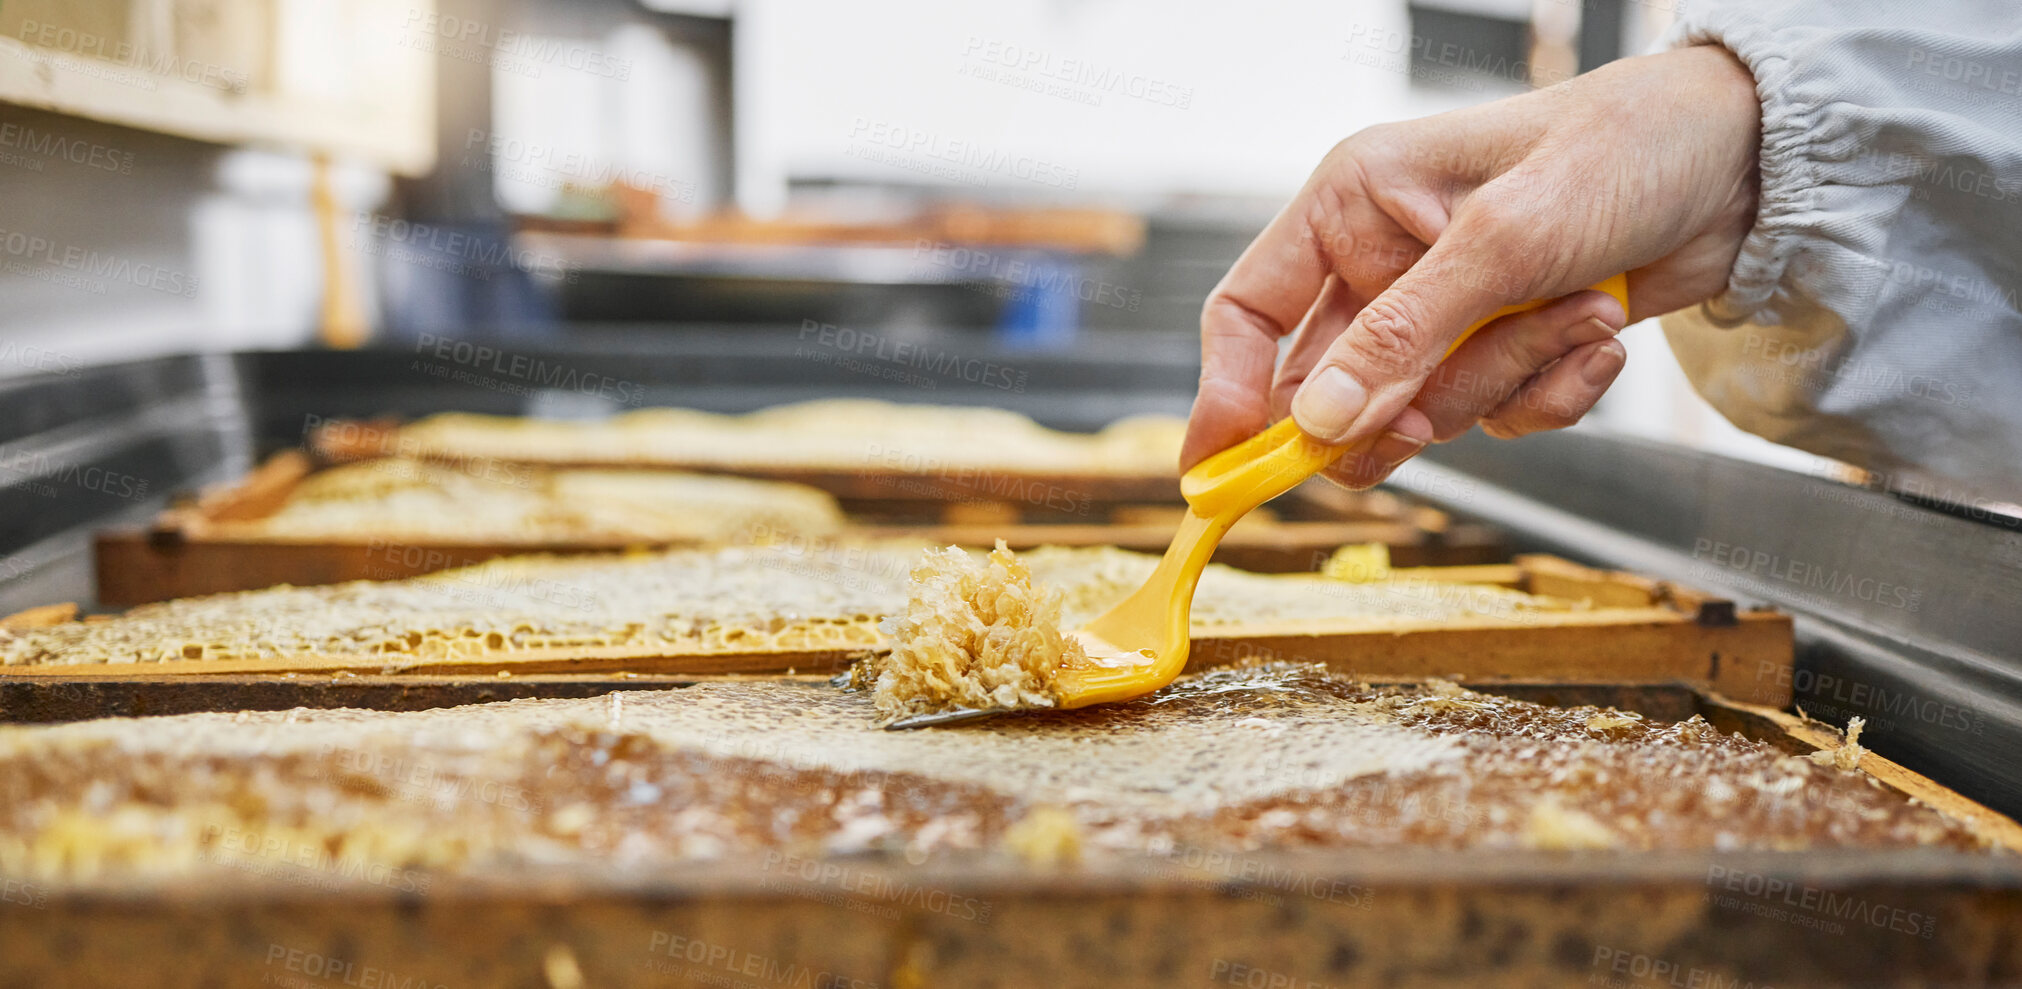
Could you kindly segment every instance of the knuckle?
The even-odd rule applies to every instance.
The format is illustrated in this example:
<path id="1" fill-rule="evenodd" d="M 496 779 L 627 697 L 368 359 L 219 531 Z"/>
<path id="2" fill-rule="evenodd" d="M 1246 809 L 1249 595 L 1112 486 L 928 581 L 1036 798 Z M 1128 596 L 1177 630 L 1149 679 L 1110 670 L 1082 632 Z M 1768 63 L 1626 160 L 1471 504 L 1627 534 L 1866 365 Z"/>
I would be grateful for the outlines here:
<path id="1" fill-rule="evenodd" d="M 1515 190 L 1485 186 L 1467 203 L 1469 218 L 1487 231 L 1515 238 L 1532 227 L 1537 215 L 1537 207 L 1522 201 L 1521 195 Z"/>
<path id="2" fill-rule="evenodd" d="M 1238 340 L 1258 332 L 1269 334 L 1274 337 L 1282 336 L 1286 328 L 1281 326 L 1269 316 L 1247 305 L 1218 286 L 1203 303 L 1201 318 L 1201 335 L 1204 346 L 1226 340 Z"/>
<path id="3" fill-rule="evenodd" d="M 1371 302 L 1357 317 L 1354 329 L 1343 337 L 1351 354 L 1360 366 L 1389 379 L 1407 379 L 1428 373 L 1426 330 L 1406 305 L 1393 298 L 1383 297 Z"/>
<path id="4" fill-rule="evenodd" d="M 1201 334 L 1204 341 L 1227 334 L 1230 319 L 1243 319 L 1246 315 L 1218 285 L 1203 302 L 1200 315 Z"/>
<path id="5" fill-rule="evenodd" d="M 1327 159 L 1334 163 L 1358 159 L 1375 153 L 1396 143 L 1396 136 L 1402 125 L 1395 122 L 1377 122 L 1363 127 L 1337 142 L 1328 152 Z"/>
<path id="6" fill-rule="evenodd" d="M 1337 141 L 1325 154 L 1317 171 L 1325 175 L 1330 175 L 1345 162 L 1352 161 L 1359 153 L 1364 132 L 1359 131 Z"/>
<path id="7" fill-rule="evenodd" d="M 1323 256 L 1334 257 L 1350 252 L 1353 239 L 1346 222 L 1347 207 L 1342 190 L 1333 182 L 1323 182 L 1315 188 L 1307 199 L 1303 217 L 1303 238 L 1316 246 Z"/>

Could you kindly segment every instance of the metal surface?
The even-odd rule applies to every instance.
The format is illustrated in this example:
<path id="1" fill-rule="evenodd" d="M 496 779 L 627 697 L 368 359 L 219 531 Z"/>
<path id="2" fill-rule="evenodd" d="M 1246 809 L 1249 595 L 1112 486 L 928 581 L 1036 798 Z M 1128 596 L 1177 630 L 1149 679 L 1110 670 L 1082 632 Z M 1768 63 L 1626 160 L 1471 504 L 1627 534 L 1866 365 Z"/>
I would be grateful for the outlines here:
<path id="1" fill-rule="evenodd" d="M 986 335 L 899 329 L 826 333 L 820 326 L 655 332 L 645 327 L 613 327 L 586 338 L 578 350 L 547 351 L 500 345 L 480 346 L 426 338 L 409 345 L 343 353 L 263 352 L 235 356 L 254 436 L 262 451 L 300 444 L 309 417 L 415 416 L 453 409 L 504 414 L 598 415 L 663 404 L 735 413 L 818 397 L 857 396 L 912 403 L 981 404 L 1017 410 L 1058 429 L 1094 430 L 1121 416 L 1149 413 L 1186 414 L 1197 373 L 1197 345 L 1190 339 L 1129 333 L 1089 334 L 1069 353 L 1016 350 L 994 345 Z"/>
<path id="2" fill-rule="evenodd" d="M 0 614 L 58 600 L 88 600 L 92 590 L 87 561 L 90 532 L 101 525 L 147 519 L 176 491 L 237 476 L 248 468 L 247 437 L 237 397 L 237 380 L 229 364 L 216 358 L 180 357 L 0 381 Z"/>
<path id="3" fill-rule="evenodd" d="M 1006 350 L 980 335 L 913 329 L 824 337 L 820 329 L 750 327 L 662 334 L 605 330 L 567 352 L 424 337 L 412 344 L 347 352 L 256 352 L 172 357 L 0 380 L 0 614 L 67 599 L 91 606 L 90 534 L 103 527 L 145 523 L 174 496 L 242 477 L 260 455 L 303 444 L 309 430 L 332 418 L 417 417 L 444 411 L 589 417 L 662 404 L 735 412 L 818 397 L 859 396 L 914 403 L 985 404 L 1018 410 L 1056 428 L 1092 430 L 1122 416 L 1146 413 L 1185 414 L 1197 369 L 1192 340 L 1135 333 L 1088 334 L 1071 354 Z"/>
<path id="4" fill-rule="evenodd" d="M 1004 708 L 980 709 L 956 708 L 950 710 L 912 715 L 898 719 L 884 726 L 888 730 L 905 730 L 962 723 L 1008 713 L 1014 709 Z"/>
<path id="5" fill-rule="evenodd" d="M 558 259 L 565 269 L 629 274 L 733 277 L 774 280 L 905 286 L 916 285 L 1008 282 L 1001 269 L 1012 264 L 1028 265 L 1052 255 L 1045 251 L 1013 248 L 983 248 L 973 252 L 995 260 L 995 265 L 981 268 L 935 261 L 928 251 L 910 244 L 820 244 L 691 242 L 551 233 L 525 232 L 516 237 L 520 248 Z"/>
<path id="6" fill-rule="evenodd" d="M 1862 743 L 1967 795 L 2012 815 L 2022 812 L 2022 564 L 2022 533 L 2015 522 L 1983 513 L 1965 518 L 1830 480 L 1645 441 L 1576 430 L 1503 443 L 1476 436 L 1429 451 L 1427 461 L 1400 472 L 1396 486 L 1507 528 L 1520 548 L 1560 553 L 1598 565 L 1634 570 L 1782 608 L 1798 616 L 1799 657 L 1791 679 L 1797 705 L 1809 714 L 1841 725 L 1855 715 L 1867 720 Z"/>

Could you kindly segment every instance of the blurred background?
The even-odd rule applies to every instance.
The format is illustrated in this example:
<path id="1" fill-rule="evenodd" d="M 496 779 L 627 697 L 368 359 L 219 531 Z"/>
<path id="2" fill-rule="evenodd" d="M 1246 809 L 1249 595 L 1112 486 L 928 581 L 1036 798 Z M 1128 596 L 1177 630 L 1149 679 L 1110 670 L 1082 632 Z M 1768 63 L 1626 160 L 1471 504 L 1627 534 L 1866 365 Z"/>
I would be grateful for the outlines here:
<path id="1" fill-rule="evenodd" d="M 1132 355 L 1167 369 L 1194 361 L 1199 304 L 1224 270 L 1333 143 L 1362 127 L 1507 96 L 1645 49 L 1671 20 L 1665 0 L 1364 0 L 1230 4 L 1136 0 L 1002 0 L 989 4 L 762 0 L 6 0 L 0 14 L 0 375 L 69 369 L 170 353 L 373 346 L 416 352 L 449 340 L 559 350 L 745 355 L 802 367 L 843 364 L 870 391 L 930 402 L 979 354 Z M 1652 324 L 1630 330 L 1631 364 L 1591 425 L 1802 467 L 1812 459 L 1739 434 L 1691 393 Z M 534 390 L 518 412 L 596 415 L 611 397 Z"/>

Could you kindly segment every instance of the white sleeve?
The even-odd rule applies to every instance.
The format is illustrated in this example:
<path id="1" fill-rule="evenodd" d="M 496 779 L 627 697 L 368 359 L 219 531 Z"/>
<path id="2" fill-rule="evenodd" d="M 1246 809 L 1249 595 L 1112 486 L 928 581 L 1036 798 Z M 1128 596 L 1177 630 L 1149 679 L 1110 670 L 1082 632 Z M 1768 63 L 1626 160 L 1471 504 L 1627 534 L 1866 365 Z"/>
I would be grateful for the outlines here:
<path id="1" fill-rule="evenodd" d="M 2012 0 L 1711 0 L 1685 9 L 1663 45 L 1719 44 L 1735 54 L 1753 73 L 1762 105 L 1759 213 L 1723 294 L 1700 311 L 1666 318 L 1666 330 L 1698 389 L 1738 425 L 1774 439 L 1878 470 L 1924 472 L 2022 496 L 2022 140 L 2022 4 Z"/>

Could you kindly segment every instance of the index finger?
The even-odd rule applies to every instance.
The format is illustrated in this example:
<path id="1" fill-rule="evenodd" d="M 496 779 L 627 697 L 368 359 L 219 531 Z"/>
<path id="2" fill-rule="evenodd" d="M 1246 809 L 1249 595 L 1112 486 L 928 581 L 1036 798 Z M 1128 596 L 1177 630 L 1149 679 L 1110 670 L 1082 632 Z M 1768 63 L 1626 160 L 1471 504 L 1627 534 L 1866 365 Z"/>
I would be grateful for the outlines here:
<path id="1" fill-rule="evenodd" d="M 1270 424 L 1270 390 L 1278 354 L 1278 341 L 1296 327 L 1317 298 L 1330 269 L 1322 246 L 1313 234 L 1310 200 L 1304 189 L 1248 247 L 1208 297 L 1202 312 L 1202 368 L 1198 394 L 1190 418 L 1181 458 L 1182 470 L 1266 427 Z"/>

